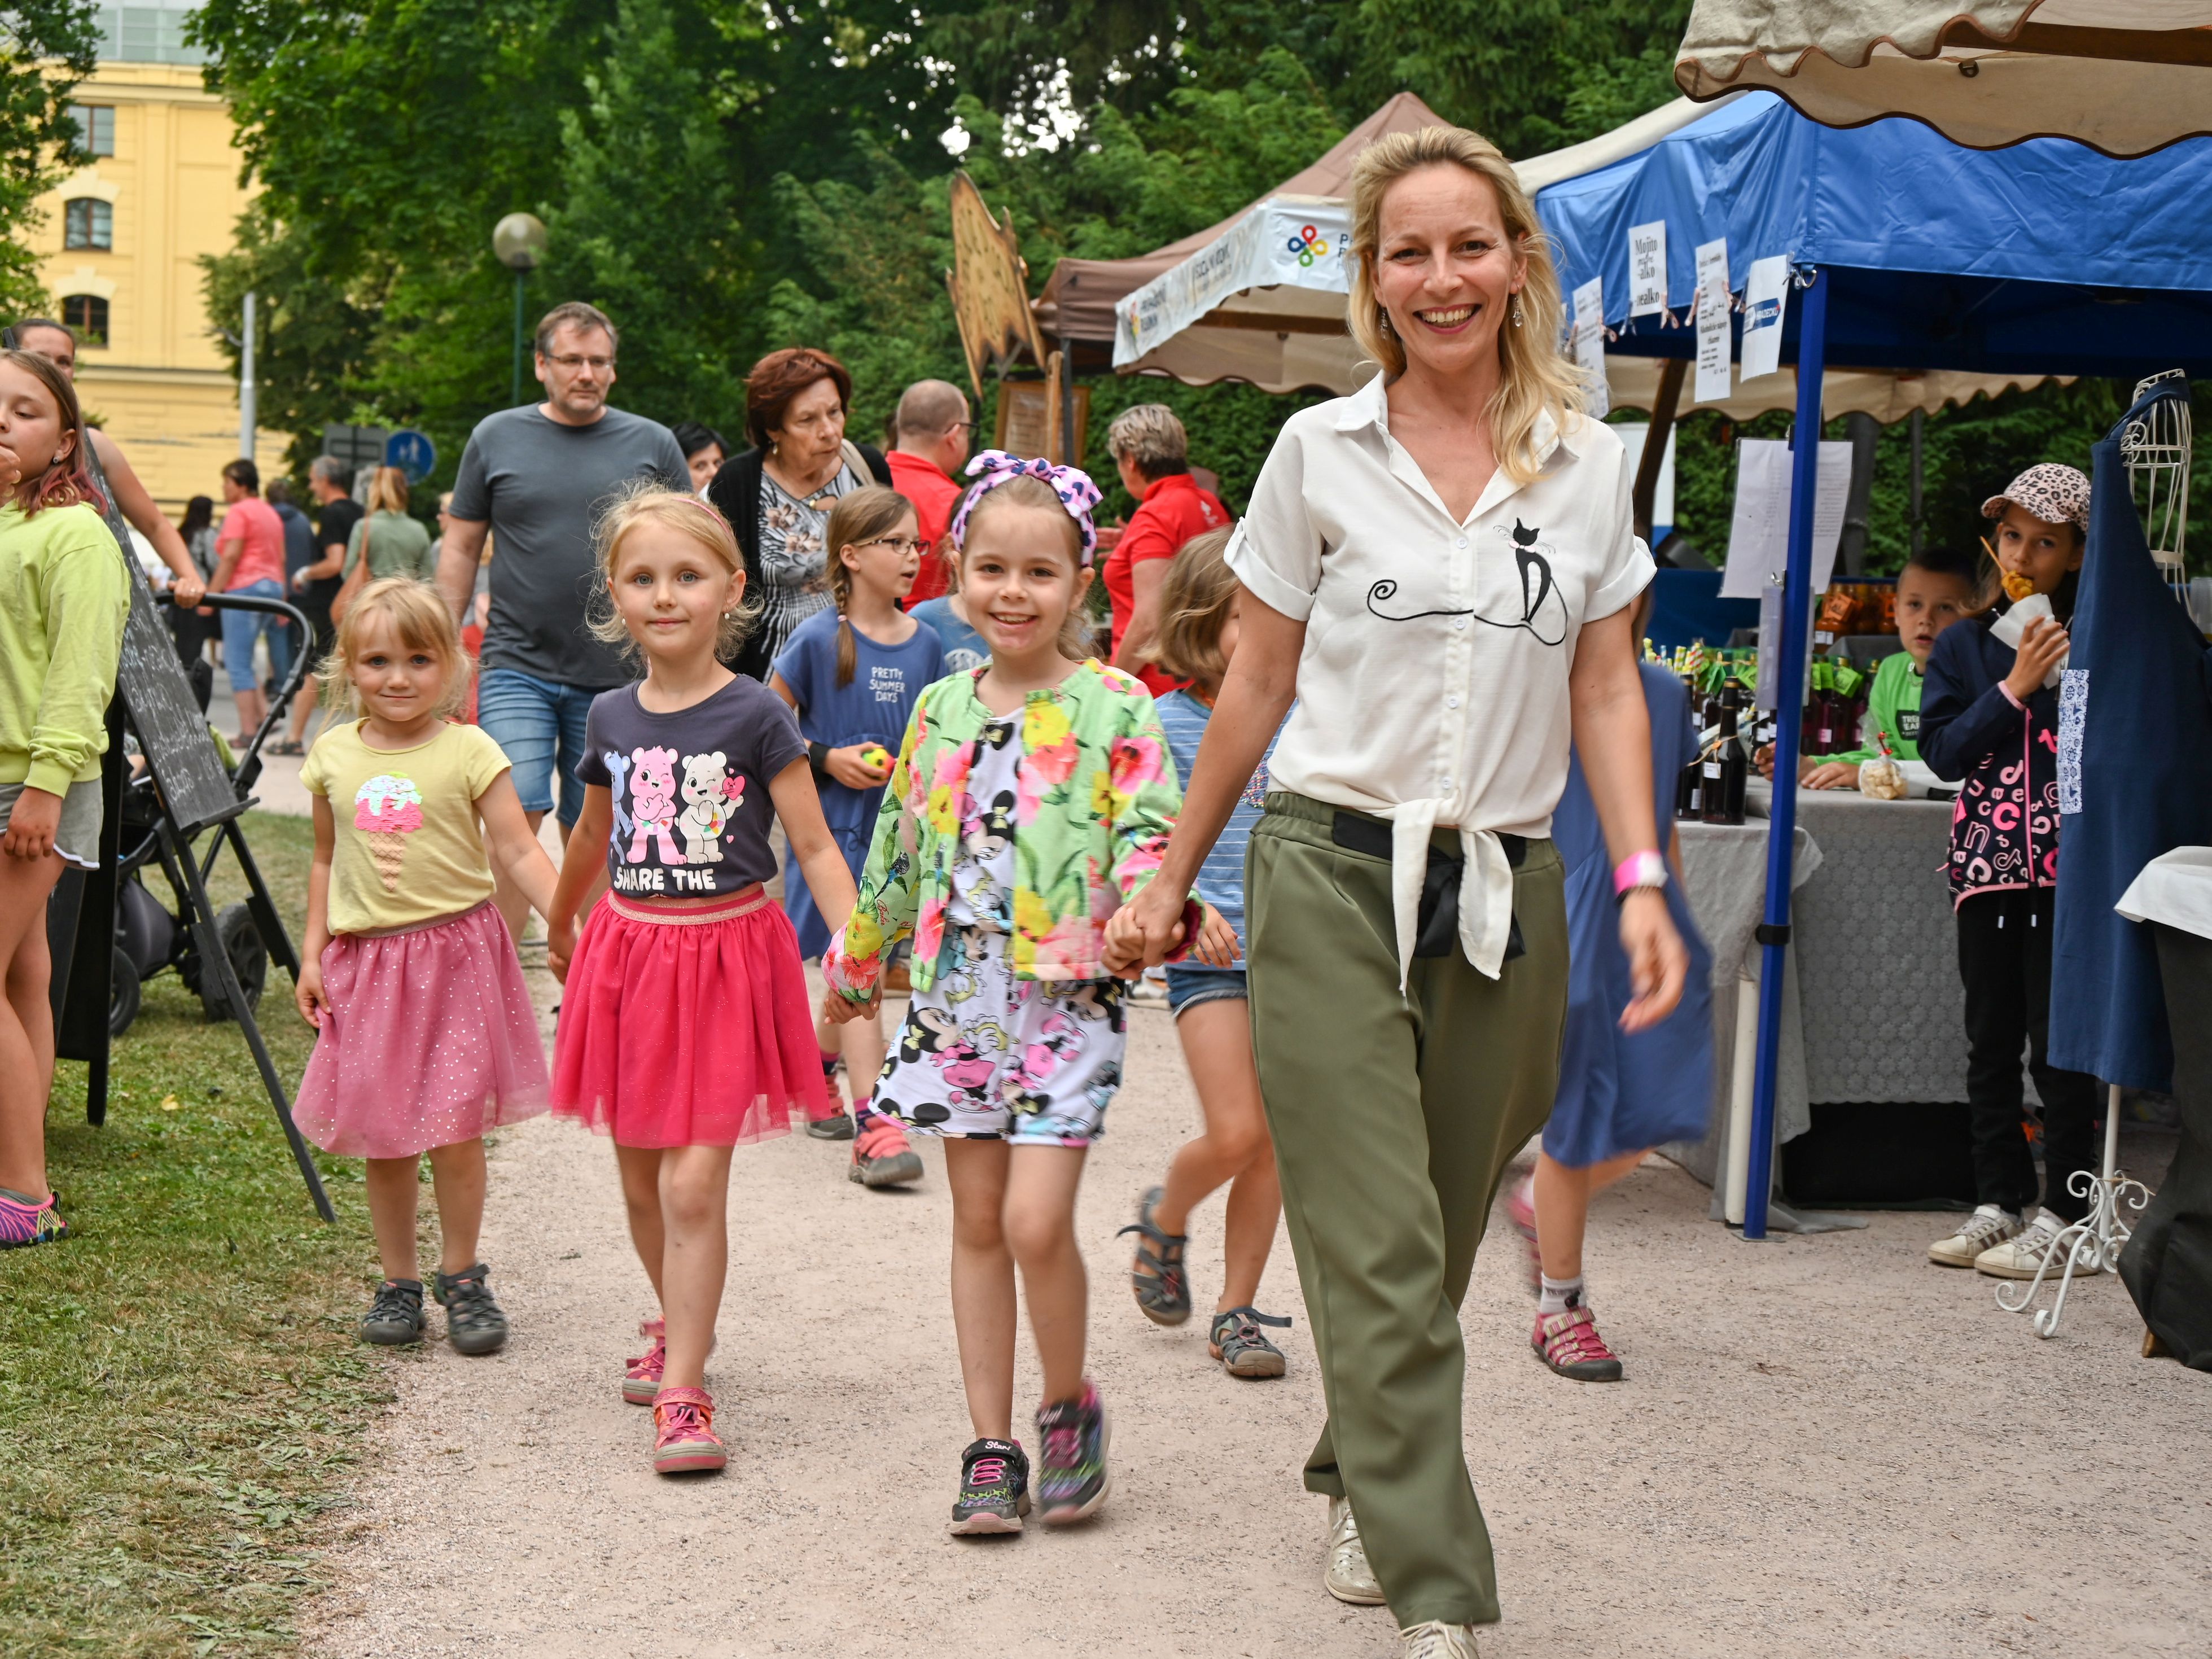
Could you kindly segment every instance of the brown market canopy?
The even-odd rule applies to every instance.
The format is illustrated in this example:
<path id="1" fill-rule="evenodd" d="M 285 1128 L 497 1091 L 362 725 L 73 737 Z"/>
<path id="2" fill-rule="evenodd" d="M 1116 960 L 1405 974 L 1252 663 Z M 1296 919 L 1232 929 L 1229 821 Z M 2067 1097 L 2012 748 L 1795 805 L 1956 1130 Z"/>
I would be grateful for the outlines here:
<path id="1" fill-rule="evenodd" d="M 2185 138 L 2212 132 L 2212 0 L 1696 0 L 1675 66 L 1676 83 L 1694 100 L 1754 88 L 1774 91 L 1814 121 L 1848 128 L 1896 114 L 1920 119 L 1965 148 L 1997 149 L 2038 136 L 2071 138 L 2118 159 L 2141 155 Z"/>

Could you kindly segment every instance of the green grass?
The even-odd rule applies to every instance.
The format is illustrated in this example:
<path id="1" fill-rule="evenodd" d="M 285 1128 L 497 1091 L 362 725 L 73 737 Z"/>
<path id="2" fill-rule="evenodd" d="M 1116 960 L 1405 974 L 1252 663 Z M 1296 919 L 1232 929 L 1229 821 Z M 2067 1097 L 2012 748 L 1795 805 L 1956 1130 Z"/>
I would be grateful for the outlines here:
<path id="1" fill-rule="evenodd" d="M 172 973 L 148 984 L 143 1012 L 113 1052 L 108 1122 L 96 1130 L 83 1121 L 84 1066 L 62 1062 L 49 1120 L 50 1170 L 74 1234 L 60 1245 L 0 1254 L 0 1648 L 10 1656 L 265 1654 L 292 1650 L 296 1606 L 322 1582 L 315 1544 L 343 1496 L 373 1408 L 392 1398 L 391 1361 L 361 1346 L 352 1334 L 375 1269 L 357 1162 L 319 1158 L 338 1219 L 326 1227 L 316 1217 L 237 1025 L 210 1025 Z M 308 820 L 252 815 L 245 830 L 297 945 L 313 838 Z M 296 1085 L 313 1036 L 292 1008 L 290 977 L 271 967 L 260 1019 L 287 1088 Z M 218 905 L 243 896 L 234 865 L 226 859 L 216 881 Z"/>

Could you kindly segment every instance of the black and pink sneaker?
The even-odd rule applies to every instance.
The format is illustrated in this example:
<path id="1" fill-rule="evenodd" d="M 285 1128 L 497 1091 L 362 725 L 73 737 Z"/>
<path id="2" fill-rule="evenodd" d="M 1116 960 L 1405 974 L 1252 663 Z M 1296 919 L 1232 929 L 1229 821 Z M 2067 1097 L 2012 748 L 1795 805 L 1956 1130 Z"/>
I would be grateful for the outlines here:
<path id="1" fill-rule="evenodd" d="M 957 1536 L 1017 1534 L 1023 1530 L 1023 1517 L 1030 1511 L 1029 1462 L 1018 1443 L 988 1438 L 973 1442 L 963 1453 L 961 1488 L 954 1507 L 950 1531 Z"/>
<path id="2" fill-rule="evenodd" d="M 0 1195 L 0 1249 L 23 1248 L 58 1242 L 69 1237 L 69 1227 L 58 1211 L 58 1194 L 50 1191 L 48 1198 L 36 1206 Z"/>
<path id="3" fill-rule="evenodd" d="M 1036 1419 L 1041 1445 L 1036 1496 L 1041 1520 L 1049 1526 L 1085 1521 L 1097 1510 L 1111 1488 L 1106 1458 L 1110 1433 L 1096 1386 L 1086 1381 L 1081 1398 L 1042 1407 Z"/>

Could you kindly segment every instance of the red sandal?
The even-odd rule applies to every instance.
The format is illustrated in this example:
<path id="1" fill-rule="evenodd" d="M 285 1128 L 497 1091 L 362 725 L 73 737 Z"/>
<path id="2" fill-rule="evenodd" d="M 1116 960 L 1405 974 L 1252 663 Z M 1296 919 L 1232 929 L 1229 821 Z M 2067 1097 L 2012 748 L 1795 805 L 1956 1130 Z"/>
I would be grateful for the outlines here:
<path id="1" fill-rule="evenodd" d="M 720 1471 L 726 1465 L 726 1450 L 712 1430 L 714 1403 L 711 1395 L 701 1388 L 662 1388 L 653 1403 L 657 1434 L 653 1462 L 658 1474 Z"/>
<path id="2" fill-rule="evenodd" d="M 1531 1343 L 1537 1356 L 1554 1372 L 1574 1380 L 1587 1382 L 1618 1382 L 1624 1376 L 1621 1363 L 1599 1336 L 1591 1311 L 1587 1306 L 1577 1306 L 1558 1314 L 1537 1316 Z"/>

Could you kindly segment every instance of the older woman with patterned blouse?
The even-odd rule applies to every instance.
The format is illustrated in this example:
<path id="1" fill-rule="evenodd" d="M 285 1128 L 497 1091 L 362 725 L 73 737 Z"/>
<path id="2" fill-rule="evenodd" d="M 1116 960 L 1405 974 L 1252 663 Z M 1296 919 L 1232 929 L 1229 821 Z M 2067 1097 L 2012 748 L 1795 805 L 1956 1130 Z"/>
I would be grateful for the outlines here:
<path id="1" fill-rule="evenodd" d="M 1547 836 L 1576 744 L 1605 831 L 1637 995 L 1622 1023 L 1640 1030 L 1674 1006 L 1687 960 L 1658 889 L 1667 878 L 1654 834 L 1648 726 L 1628 619 L 1654 566 L 1631 532 L 1631 471 L 1613 431 L 1579 413 L 1578 379 L 1559 349 L 1563 307 L 1531 204 L 1497 149 L 1470 131 L 1437 126 L 1384 138 L 1362 154 L 1354 171 L 1351 326 L 1382 372 L 1355 394 L 1294 413 L 1280 433 L 1226 555 L 1244 587 L 1241 635 L 1160 873 L 1113 923 L 1117 965 L 1162 959 L 1180 937 L 1179 911 L 1194 874 L 1287 711 L 1248 863 L 1249 969 L 1254 1045 L 1329 1410 L 1304 1485 L 1331 1499 L 1326 1589 L 1345 1601 L 1389 1605 L 1409 1657 L 1474 1659 L 1474 1626 L 1499 1617 L 1491 1547 L 1462 1455 L 1460 1304 L 1503 1167 L 1543 1122 L 1554 1096 L 1569 969 L 1561 862 Z"/>
<path id="2" fill-rule="evenodd" d="M 830 510 L 838 498 L 871 482 L 890 485 L 890 471 L 881 452 L 846 438 L 846 423 L 853 392 L 851 375 L 837 358 L 811 348 L 791 348 L 772 352 L 756 363 L 747 379 L 745 428 L 753 447 L 725 462 L 707 488 L 708 499 L 730 523 L 745 561 L 748 599 L 763 606 L 763 617 L 730 665 L 738 672 L 764 681 L 770 665 L 801 621 L 831 605 L 823 535 Z"/>

